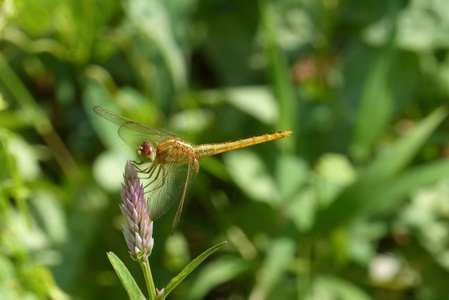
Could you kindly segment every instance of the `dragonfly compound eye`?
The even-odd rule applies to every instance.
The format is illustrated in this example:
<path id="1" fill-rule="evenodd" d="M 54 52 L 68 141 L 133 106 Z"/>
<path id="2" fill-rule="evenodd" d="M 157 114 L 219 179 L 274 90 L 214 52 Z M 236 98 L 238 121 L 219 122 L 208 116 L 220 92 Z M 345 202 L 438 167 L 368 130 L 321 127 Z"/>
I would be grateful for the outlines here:
<path id="1" fill-rule="evenodd" d="M 141 147 L 142 152 L 146 159 L 144 160 L 150 161 L 154 161 L 156 153 L 156 149 L 155 149 L 150 141 L 146 141 L 142 143 Z"/>

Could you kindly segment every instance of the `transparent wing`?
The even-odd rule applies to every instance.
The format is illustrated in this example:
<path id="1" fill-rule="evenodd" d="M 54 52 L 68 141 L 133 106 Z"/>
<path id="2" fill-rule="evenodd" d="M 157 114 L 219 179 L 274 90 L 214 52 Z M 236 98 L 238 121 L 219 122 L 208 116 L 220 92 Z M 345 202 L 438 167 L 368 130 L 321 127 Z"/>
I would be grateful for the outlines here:
<path id="1" fill-rule="evenodd" d="M 140 123 L 133 121 L 128 121 L 120 126 L 118 133 L 120 137 L 131 149 L 135 150 L 145 141 L 150 141 L 153 145 L 153 147 L 157 147 L 159 143 L 168 138 L 173 136 L 173 135 L 163 131 Z"/>
<path id="2" fill-rule="evenodd" d="M 129 119 L 124 117 L 105 109 L 98 106 L 97 106 L 93 108 L 94 112 L 100 116 L 120 126 L 125 123 L 131 121 L 133 121 Z"/>
<path id="3" fill-rule="evenodd" d="M 197 160 L 194 156 L 192 156 L 189 161 L 189 163 L 187 177 L 181 197 L 180 201 L 171 230 L 171 234 L 173 234 L 179 222 L 182 211 L 185 198 L 186 195 L 190 187 L 193 183 L 196 176 L 199 170 L 199 164 Z"/>
<path id="4" fill-rule="evenodd" d="M 152 220 L 156 220 L 166 213 L 173 204 L 178 201 L 183 202 L 186 194 L 193 182 L 198 171 L 198 163 L 195 158 L 195 162 L 191 162 L 187 164 L 160 164 L 156 161 L 152 164 L 156 164 L 152 176 L 144 181 L 145 184 L 151 183 L 146 189 L 149 193 L 149 199 L 151 212 L 150 212 Z"/>
<path id="5" fill-rule="evenodd" d="M 104 118 L 120 126 L 118 133 L 122 140 L 135 151 L 144 141 L 148 140 L 152 142 L 154 147 L 157 147 L 158 143 L 172 136 L 171 134 L 156 128 L 155 128 L 136 122 L 105 109 L 97 106 L 98 107 L 94 107 L 94 112 Z"/>

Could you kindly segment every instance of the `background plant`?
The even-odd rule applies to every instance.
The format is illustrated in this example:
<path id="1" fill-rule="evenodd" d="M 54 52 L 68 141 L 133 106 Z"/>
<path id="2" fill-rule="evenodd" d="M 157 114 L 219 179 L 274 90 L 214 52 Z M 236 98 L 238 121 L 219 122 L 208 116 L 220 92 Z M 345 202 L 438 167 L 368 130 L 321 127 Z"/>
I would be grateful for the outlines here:
<path id="1" fill-rule="evenodd" d="M 122 299 L 127 296 L 104 254 L 113 250 L 121 259 L 128 256 L 122 241 L 118 206 L 123 163 L 135 155 L 119 140 L 116 128 L 93 115 L 91 107 L 98 105 L 141 122 L 168 130 L 194 143 L 216 142 L 279 130 L 292 130 L 295 134 L 280 141 L 236 151 L 202 161 L 200 173 L 188 195 L 180 225 L 174 236 L 168 236 L 174 211 L 157 221 L 154 236 L 158 243 L 151 256 L 156 286 L 163 286 L 197 254 L 225 239 L 228 243 L 171 293 L 173 299 L 322 299 L 334 297 L 345 299 L 445 299 L 448 292 L 448 160 L 448 125 L 444 108 L 448 98 L 448 49 L 449 3 L 435 0 L 385 1 L 167 1 L 145 0 L 111 1 L 3 0 L 0 13 L 0 160 L 0 250 L 0 299 L 40 298 Z"/>

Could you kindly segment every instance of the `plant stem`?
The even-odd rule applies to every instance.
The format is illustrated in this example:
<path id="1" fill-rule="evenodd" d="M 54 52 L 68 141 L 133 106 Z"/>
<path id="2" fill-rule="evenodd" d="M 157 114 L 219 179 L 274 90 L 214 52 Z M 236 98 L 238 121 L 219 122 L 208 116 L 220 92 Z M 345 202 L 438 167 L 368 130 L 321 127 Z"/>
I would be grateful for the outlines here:
<path id="1" fill-rule="evenodd" d="M 144 276 L 149 294 L 149 299 L 151 300 L 155 300 L 156 298 L 156 290 L 153 279 L 149 262 L 147 257 L 147 259 L 145 259 L 145 261 L 140 263 L 141 266 L 144 274 Z"/>

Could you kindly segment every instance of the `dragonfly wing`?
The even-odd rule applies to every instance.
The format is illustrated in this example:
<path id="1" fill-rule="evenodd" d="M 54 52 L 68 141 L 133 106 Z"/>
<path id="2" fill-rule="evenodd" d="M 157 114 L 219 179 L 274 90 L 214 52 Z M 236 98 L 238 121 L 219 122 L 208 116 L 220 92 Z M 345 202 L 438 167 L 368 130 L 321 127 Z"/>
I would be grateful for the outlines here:
<path id="1" fill-rule="evenodd" d="M 156 148 L 158 143 L 172 136 L 173 135 L 162 130 L 148 126 L 121 116 L 103 108 L 96 106 L 98 107 L 94 107 L 94 112 L 107 120 L 116 124 L 120 126 L 118 133 L 122 140 L 135 151 L 144 141 L 151 141 Z"/>
<path id="2" fill-rule="evenodd" d="M 146 184 L 151 183 L 146 189 L 149 194 L 150 212 L 152 220 L 156 220 L 166 213 L 173 204 L 184 197 L 192 183 L 197 172 L 188 170 L 191 168 L 191 163 L 187 164 L 157 164 L 159 169 L 154 171 L 151 178 L 145 180 Z M 153 164 L 158 162 L 156 160 Z"/>
<path id="3" fill-rule="evenodd" d="M 187 177 L 184 186 L 180 201 L 171 230 L 171 234 L 173 234 L 179 222 L 183 207 L 183 205 L 187 191 L 189 190 L 199 170 L 199 164 L 196 158 L 195 157 L 191 157 L 189 161 L 188 168 Z"/>
<path id="4" fill-rule="evenodd" d="M 164 140 L 174 135 L 166 132 L 159 129 L 155 128 L 133 121 L 128 121 L 120 126 L 118 133 L 120 137 L 131 149 L 135 150 L 145 141 L 149 141 L 154 145 L 152 146 L 156 148 L 159 143 Z"/>
<path id="5" fill-rule="evenodd" d="M 132 120 L 129 119 L 119 115 L 103 108 L 97 106 L 93 108 L 93 109 L 95 113 L 111 122 L 112 122 L 120 126 L 123 124 Z"/>

